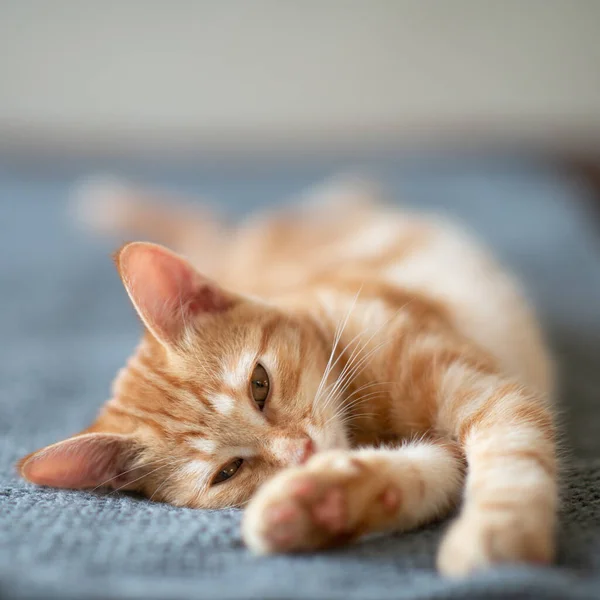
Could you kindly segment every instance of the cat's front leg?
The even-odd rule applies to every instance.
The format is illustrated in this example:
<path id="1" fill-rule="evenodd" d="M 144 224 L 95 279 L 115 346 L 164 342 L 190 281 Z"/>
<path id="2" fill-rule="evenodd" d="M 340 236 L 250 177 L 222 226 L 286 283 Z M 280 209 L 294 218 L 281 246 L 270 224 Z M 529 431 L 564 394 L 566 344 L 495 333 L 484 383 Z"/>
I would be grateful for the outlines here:
<path id="1" fill-rule="evenodd" d="M 303 551 L 340 545 L 365 534 L 389 530 L 400 530 L 415 527 L 445 514 L 459 499 L 463 481 L 463 460 L 456 447 L 444 442 L 418 442 L 391 449 L 365 449 L 353 451 L 333 451 L 317 454 L 305 465 L 281 472 L 260 489 L 247 508 L 243 522 L 243 537 L 248 546 L 259 553 Z"/>
<path id="2" fill-rule="evenodd" d="M 518 383 L 480 372 L 478 376 L 467 367 L 463 367 L 465 375 L 461 386 L 442 386 L 442 390 L 454 387 L 454 392 L 441 397 L 440 421 L 462 444 L 469 465 L 462 513 L 449 530 L 441 546 L 438 561 L 441 571 L 451 575 L 462 575 L 494 564 L 524 562 L 546 564 L 554 557 L 557 504 L 557 465 L 555 447 L 555 431 L 552 412 L 543 394 L 529 390 Z"/>

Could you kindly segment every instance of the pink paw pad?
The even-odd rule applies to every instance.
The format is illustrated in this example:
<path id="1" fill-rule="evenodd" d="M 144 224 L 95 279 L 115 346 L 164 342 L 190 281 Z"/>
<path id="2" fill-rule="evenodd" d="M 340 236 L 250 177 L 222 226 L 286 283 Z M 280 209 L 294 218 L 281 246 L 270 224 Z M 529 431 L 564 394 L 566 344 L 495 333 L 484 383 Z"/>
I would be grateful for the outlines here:
<path id="1" fill-rule="evenodd" d="M 282 504 L 272 507 L 268 516 L 269 529 L 266 533 L 266 537 L 273 543 L 280 547 L 290 545 L 298 535 L 298 524 L 302 517 L 300 508 L 292 503 L 282 503 Z"/>
<path id="2" fill-rule="evenodd" d="M 309 478 L 306 477 L 302 479 L 298 479 L 294 481 L 290 484 L 290 491 L 291 495 L 297 498 L 308 498 L 312 496 L 316 493 L 317 489 L 316 482 Z"/>
<path id="3" fill-rule="evenodd" d="M 319 502 L 315 504 L 312 510 L 313 519 L 320 525 L 326 528 L 333 533 L 340 533 L 347 527 L 347 509 L 344 495 L 342 489 L 334 488 L 328 491 L 325 495 Z"/>
<path id="4" fill-rule="evenodd" d="M 400 490 L 390 487 L 385 490 L 379 497 L 381 504 L 385 511 L 391 514 L 396 512 L 400 506 L 401 500 Z"/>
<path id="5" fill-rule="evenodd" d="M 269 522 L 274 525 L 279 525 L 291 522 L 298 516 L 298 509 L 293 503 L 283 503 L 272 508 L 269 515 Z"/>

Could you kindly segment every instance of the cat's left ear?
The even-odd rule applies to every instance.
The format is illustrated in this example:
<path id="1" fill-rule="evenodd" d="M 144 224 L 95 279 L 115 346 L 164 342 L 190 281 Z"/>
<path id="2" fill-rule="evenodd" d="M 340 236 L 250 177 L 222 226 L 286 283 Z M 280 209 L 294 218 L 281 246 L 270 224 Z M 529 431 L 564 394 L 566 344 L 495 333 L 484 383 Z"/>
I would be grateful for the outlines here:
<path id="1" fill-rule="evenodd" d="M 219 313 L 232 308 L 239 299 L 196 271 L 187 260 L 162 246 L 144 242 L 135 242 L 124 245 L 115 255 L 115 262 L 123 283 L 139 315 L 149 331 L 165 346 L 177 342 L 187 324 L 198 315 Z"/>
<path id="2" fill-rule="evenodd" d="M 135 468 L 134 462 L 138 449 L 136 442 L 129 436 L 110 433 L 88 433 L 78 435 L 34 452 L 20 460 L 17 467 L 22 477 L 33 483 L 53 487 L 77 489 L 93 488 L 102 486 L 129 490 L 137 480 L 141 479 L 140 474 L 141 469 Z"/>

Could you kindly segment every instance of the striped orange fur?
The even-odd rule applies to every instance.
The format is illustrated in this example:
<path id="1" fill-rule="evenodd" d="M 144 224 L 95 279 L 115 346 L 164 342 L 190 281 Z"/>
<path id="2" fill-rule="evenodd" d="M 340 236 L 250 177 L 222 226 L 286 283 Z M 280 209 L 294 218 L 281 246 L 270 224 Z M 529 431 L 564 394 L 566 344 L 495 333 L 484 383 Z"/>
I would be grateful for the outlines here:
<path id="1" fill-rule="evenodd" d="M 122 189 L 112 192 L 125 217 L 112 225 L 145 230 L 160 241 L 162 222 L 166 239 L 192 263 L 164 247 L 144 242 L 127 243 L 114 257 L 127 292 L 144 325 L 146 331 L 136 351 L 115 379 L 111 396 L 94 423 L 79 435 L 26 456 L 18 465 L 23 476 L 36 483 L 71 488 L 107 487 L 136 490 L 151 498 L 181 506 L 217 508 L 248 505 L 243 524 L 244 540 L 257 552 L 284 552 L 331 547 L 371 532 L 409 529 L 445 515 L 462 499 L 462 510 L 441 545 L 438 564 L 444 572 L 456 576 L 499 562 L 547 562 L 553 559 L 557 502 L 555 432 L 552 404 L 552 366 L 533 315 L 514 283 L 479 246 L 455 228 L 373 205 L 356 190 L 338 192 L 335 202 L 269 215 L 234 229 L 203 219 L 138 202 L 138 193 Z M 355 201 L 340 206 L 344 192 Z M 192 236 L 194 228 L 211 236 Z M 191 263 L 206 266 L 201 275 Z"/>

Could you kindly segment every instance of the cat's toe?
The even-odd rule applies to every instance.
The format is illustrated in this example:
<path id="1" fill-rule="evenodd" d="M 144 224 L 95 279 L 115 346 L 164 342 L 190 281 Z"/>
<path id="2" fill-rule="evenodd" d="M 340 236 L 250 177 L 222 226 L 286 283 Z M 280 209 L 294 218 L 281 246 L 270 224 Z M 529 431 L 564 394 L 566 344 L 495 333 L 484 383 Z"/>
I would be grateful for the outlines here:
<path id="1" fill-rule="evenodd" d="M 348 510 L 346 494 L 343 488 L 337 485 L 327 485 L 321 478 L 309 473 L 299 473 L 299 475 L 286 483 L 285 492 L 273 493 L 266 489 L 251 503 L 246 512 L 243 523 L 243 535 L 248 547 L 260 553 L 289 552 L 310 550 L 335 545 L 345 540 L 348 532 Z"/>
<path id="2" fill-rule="evenodd" d="M 290 501 L 284 501 L 270 507 L 269 511 L 265 515 L 264 524 L 261 535 L 263 548 L 263 551 L 270 552 L 282 552 L 294 550 L 297 546 L 298 542 L 304 535 L 307 524 L 307 517 L 302 507 L 295 503 Z"/>
<path id="3" fill-rule="evenodd" d="M 245 513 L 242 526 L 242 532 L 245 543 L 249 548 L 258 553 L 265 554 L 276 552 L 283 552 L 291 550 L 302 528 L 303 512 L 300 507 L 293 503 L 285 501 L 267 506 L 260 506 L 256 508 L 251 505 Z"/>
<path id="4" fill-rule="evenodd" d="M 325 494 L 314 503 L 311 511 L 314 522 L 318 525 L 335 534 L 339 534 L 344 532 L 348 525 L 347 504 L 343 491 L 338 488 L 334 488 L 326 490 Z"/>
<path id="5" fill-rule="evenodd" d="M 314 526 L 322 527 L 333 533 L 341 533 L 347 525 L 348 515 L 346 497 L 342 488 L 334 484 L 325 484 L 312 474 L 307 474 L 298 478 L 291 483 L 289 493 L 292 498 L 307 511 L 313 522 Z"/>

